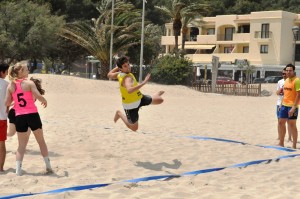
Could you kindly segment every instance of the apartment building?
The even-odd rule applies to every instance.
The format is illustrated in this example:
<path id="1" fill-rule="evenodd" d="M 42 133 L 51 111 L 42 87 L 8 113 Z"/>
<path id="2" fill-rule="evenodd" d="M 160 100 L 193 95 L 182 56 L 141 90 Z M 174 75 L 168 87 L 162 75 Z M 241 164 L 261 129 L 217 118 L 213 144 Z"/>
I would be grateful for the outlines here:
<path id="1" fill-rule="evenodd" d="M 261 12 L 252 12 L 246 15 L 222 15 L 214 17 L 204 17 L 202 21 L 206 22 L 200 27 L 189 27 L 189 32 L 185 43 L 186 57 L 190 58 L 194 64 L 202 70 L 205 68 L 211 69 L 212 56 L 218 56 L 221 64 L 219 69 L 219 73 L 237 80 L 243 75 L 243 70 L 239 66 L 244 60 L 250 65 L 256 66 L 252 77 L 265 77 L 279 74 L 286 64 L 295 62 L 297 74 L 300 74 L 300 31 L 294 27 L 300 25 L 300 15 L 284 11 L 265 11 Z M 165 53 L 171 53 L 175 45 L 175 40 L 171 22 L 166 25 L 166 36 L 162 37 L 161 43 L 165 48 Z M 179 50 L 181 47 L 181 36 L 179 36 Z"/>

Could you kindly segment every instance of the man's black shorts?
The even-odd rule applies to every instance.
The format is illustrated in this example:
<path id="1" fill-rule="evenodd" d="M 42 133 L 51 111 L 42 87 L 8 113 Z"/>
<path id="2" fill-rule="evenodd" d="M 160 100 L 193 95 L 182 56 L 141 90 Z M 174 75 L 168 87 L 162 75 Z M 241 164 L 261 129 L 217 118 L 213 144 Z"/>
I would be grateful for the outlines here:
<path id="1" fill-rule="evenodd" d="M 138 114 L 140 107 L 145 106 L 146 106 L 152 103 L 152 97 L 148 95 L 143 95 L 142 99 L 141 97 L 141 102 L 139 106 L 137 108 L 128 110 L 129 109 L 124 109 L 129 123 L 133 124 L 137 122 L 139 118 L 139 114 Z"/>

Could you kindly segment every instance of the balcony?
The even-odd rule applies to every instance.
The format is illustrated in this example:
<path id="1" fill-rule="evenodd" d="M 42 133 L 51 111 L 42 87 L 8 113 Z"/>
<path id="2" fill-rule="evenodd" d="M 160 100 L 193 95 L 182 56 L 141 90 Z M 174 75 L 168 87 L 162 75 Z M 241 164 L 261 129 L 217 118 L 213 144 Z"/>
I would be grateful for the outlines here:
<path id="1" fill-rule="evenodd" d="M 220 41 L 232 41 L 233 39 L 233 34 L 218 34 L 217 36 L 217 40 Z"/>
<path id="2" fill-rule="evenodd" d="M 216 53 L 212 54 L 189 54 L 184 57 L 188 57 L 194 63 L 204 63 L 211 64 L 212 60 L 212 56 L 216 56 L 219 57 L 221 63 L 222 62 L 235 62 L 236 59 L 245 59 L 249 60 L 250 56 L 249 53 L 233 53 L 229 54 L 219 53 Z"/>
<path id="3" fill-rule="evenodd" d="M 197 38 L 197 43 L 202 44 L 216 44 L 216 35 L 198 35 Z"/>
<path id="4" fill-rule="evenodd" d="M 255 31 L 255 33 L 254 38 L 259 41 L 270 41 L 272 37 L 272 32 L 270 31 Z"/>
<path id="5" fill-rule="evenodd" d="M 175 45 L 175 36 L 162 36 L 161 41 L 161 45 Z M 180 35 L 178 38 L 178 42 L 181 43 L 182 39 L 182 38 Z"/>
<path id="6" fill-rule="evenodd" d="M 249 43 L 250 41 L 250 33 L 234 33 L 233 36 L 233 41 L 236 43 Z"/>
<path id="7" fill-rule="evenodd" d="M 225 44 L 227 40 L 228 41 L 231 43 L 249 43 L 250 41 L 250 33 L 235 33 L 230 35 L 220 34 L 218 36 L 218 41 L 225 41 Z M 214 45 L 217 43 L 218 43 L 216 39 L 216 35 L 197 35 L 196 40 L 198 45 L 199 44 L 203 44 Z M 175 45 L 175 36 L 162 36 L 161 43 L 163 45 Z M 190 42 L 195 42 L 195 36 L 191 36 L 188 40 L 187 43 Z M 178 38 L 179 44 L 180 44 L 182 40 L 180 35 Z"/>

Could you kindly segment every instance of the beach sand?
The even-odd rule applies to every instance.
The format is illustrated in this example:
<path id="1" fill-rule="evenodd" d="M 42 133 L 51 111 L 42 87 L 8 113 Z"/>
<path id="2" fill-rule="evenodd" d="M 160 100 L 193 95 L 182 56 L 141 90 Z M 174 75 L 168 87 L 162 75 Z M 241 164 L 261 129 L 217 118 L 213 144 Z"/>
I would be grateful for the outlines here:
<path id="1" fill-rule="evenodd" d="M 205 198 L 209 199 L 230 198 L 250 199 L 257 198 L 272 198 L 277 199 L 300 198 L 299 185 L 300 174 L 299 169 L 300 157 L 282 159 L 268 163 L 256 164 L 238 168 L 227 168 L 237 164 L 256 160 L 275 159 L 280 156 L 299 154 L 298 150 L 294 152 L 288 152 L 271 148 L 264 148 L 256 145 L 277 145 L 277 121 L 275 110 L 277 97 L 275 94 L 276 84 L 265 84 L 262 88 L 274 92 L 270 97 L 249 97 L 202 93 L 183 86 L 172 86 L 149 83 L 140 90 L 145 94 L 153 94 L 160 90 L 164 90 L 164 103 L 160 105 L 144 107 L 140 110 L 139 130 L 135 132 L 128 130 L 120 119 L 116 124 L 112 121 L 117 108 L 123 111 L 117 81 L 110 81 L 90 80 L 76 77 L 53 75 L 30 75 L 42 79 L 48 102 L 48 107 L 44 108 L 37 102 L 50 155 L 51 162 L 55 173 L 51 175 L 43 175 L 44 163 L 33 135 L 31 135 L 23 163 L 23 176 L 15 176 L 15 154 L 17 147 L 17 135 L 7 140 L 7 154 L 5 166 L 6 172 L 0 175 L 0 197 L 15 194 L 39 193 L 68 187 L 109 183 L 108 186 L 87 190 L 64 192 L 52 194 L 41 194 L 29 196 L 23 198 L 87 198 L 91 199 L 106 198 L 114 199 L 125 198 L 135 199 L 146 198 L 161 198 L 165 199 L 178 198 Z M 171 174 L 182 176 L 177 178 L 131 183 L 123 181 L 138 178 Z M 248 144 L 241 144 L 220 141 L 191 139 L 187 136 L 197 136 L 219 138 L 243 142 Z M 182 175 L 183 173 L 212 168 L 225 168 L 218 171 L 196 175 Z M 286 142 L 286 147 L 291 147 L 291 143 Z"/>

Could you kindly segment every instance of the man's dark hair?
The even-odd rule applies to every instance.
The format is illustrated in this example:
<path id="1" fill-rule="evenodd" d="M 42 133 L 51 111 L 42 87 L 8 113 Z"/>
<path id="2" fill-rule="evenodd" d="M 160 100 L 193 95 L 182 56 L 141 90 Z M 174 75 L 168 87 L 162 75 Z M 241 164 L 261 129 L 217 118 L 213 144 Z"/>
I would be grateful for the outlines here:
<path id="1" fill-rule="evenodd" d="M 290 67 L 294 68 L 293 69 L 294 72 L 295 70 L 295 66 L 292 64 L 287 64 L 285 68 Z"/>
<path id="2" fill-rule="evenodd" d="M 0 72 L 1 72 L 5 73 L 8 69 L 9 67 L 9 65 L 5 63 L 1 63 L 0 66 Z"/>
<path id="3" fill-rule="evenodd" d="M 125 56 L 121 56 L 123 57 L 118 58 L 116 62 L 117 66 L 120 68 L 122 68 L 122 65 L 127 62 L 129 61 L 129 57 Z"/>

